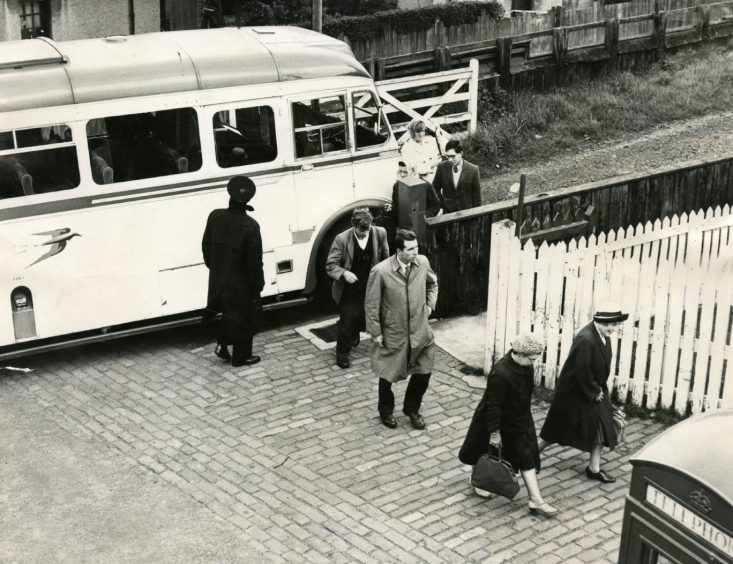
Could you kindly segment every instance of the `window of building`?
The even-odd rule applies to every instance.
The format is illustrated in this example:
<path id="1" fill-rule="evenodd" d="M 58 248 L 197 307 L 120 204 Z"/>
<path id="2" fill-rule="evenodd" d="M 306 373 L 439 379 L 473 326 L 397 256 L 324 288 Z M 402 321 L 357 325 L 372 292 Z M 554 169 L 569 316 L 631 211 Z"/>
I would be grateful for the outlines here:
<path id="1" fill-rule="evenodd" d="M 293 124 L 297 157 L 315 156 L 348 149 L 345 104 L 343 95 L 338 96 L 329 96 L 303 101 L 297 101 L 292 104 Z"/>
<path id="2" fill-rule="evenodd" d="M 354 111 L 355 135 L 356 149 L 371 146 L 380 145 L 386 142 L 389 138 L 389 129 L 384 115 L 376 97 L 373 92 L 367 91 L 352 92 L 352 104 Z"/>
<path id="3" fill-rule="evenodd" d="M 51 126 L 0 132 L 0 198 L 9 198 L 72 189 L 79 185 L 80 180 L 76 146 L 72 138 L 72 131 L 65 123 Z"/>
<path id="4" fill-rule="evenodd" d="M 191 108 L 177 109 L 92 119 L 86 124 L 92 178 L 98 185 L 186 173 L 200 169 L 202 163 L 197 113 Z"/>
<path id="5" fill-rule="evenodd" d="M 29 39 L 39 37 L 51 37 L 51 29 L 50 2 L 46 0 L 38 1 L 20 1 L 21 39 Z"/>
<path id="6" fill-rule="evenodd" d="M 268 106 L 254 106 L 256 107 L 236 108 L 217 112 L 213 118 L 213 124 L 217 161 L 220 167 L 227 168 L 274 161 L 278 153 L 276 138 L 274 113 L 272 108 Z"/>

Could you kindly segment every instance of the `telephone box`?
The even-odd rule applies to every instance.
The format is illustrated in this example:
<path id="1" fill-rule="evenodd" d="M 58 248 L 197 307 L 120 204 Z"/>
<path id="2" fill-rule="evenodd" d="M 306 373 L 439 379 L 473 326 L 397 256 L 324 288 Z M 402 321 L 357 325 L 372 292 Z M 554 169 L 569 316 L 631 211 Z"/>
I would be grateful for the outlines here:
<path id="1" fill-rule="evenodd" d="M 724 409 L 695 416 L 672 427 L 649 443 L 631 459 L 632 471 L 630 490 L 626 499 L 619 559 L 622 564 L 654 564 L 733 563 L 733 409 Z"/>

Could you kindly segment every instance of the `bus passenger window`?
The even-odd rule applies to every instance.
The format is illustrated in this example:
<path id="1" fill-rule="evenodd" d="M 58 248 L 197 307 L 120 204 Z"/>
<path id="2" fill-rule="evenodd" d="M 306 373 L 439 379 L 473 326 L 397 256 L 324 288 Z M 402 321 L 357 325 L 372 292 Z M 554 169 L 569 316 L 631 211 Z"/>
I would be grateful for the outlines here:
<path id="1" fill-rule="evenodd" d="M 346 150 L 348 147 L 346 129 L 346 120 L 344 96 L 330 96 L 316 99 L 294 102 L 292 108 L 293 129 L 295 138 L 296 154 L 298 158 L 319 155 Z"/>
<path id="2" fill-rule="evenodd" d="M 198 123 L 196 113 L 192 108 L 177 109 L 93 119 L 87 122 L 87 136 L 92 177 L 96 184 L 106 184 L 178 174 L 198 170 L 202 163 Z"/>
<path id="3" fill-rule="evenodd" d="M 276 138 L 274 112 L 270 106 L 257 106 L 245 108 L 236 108 L 217 112 L 213 118 L 213 126 L 217 161 L 220 167 L 225 168 L 241 166 L 273 161 L 278 154 Z"/>
<path id="4" fill-rule="evenodd" d="M 70 128 L 65 123 L 42 127 L 0 132 L 0 198 L 9 198 L 71 189 L 79 186 L 80 178 L 76 146 L 72 140 Z"/>
<path id="5" fill-rule="evenodd" d="M 383 144 L 389 139 L 390 133 L 384 113 L 377 97 L 370 91 L 352 92 L 352 104 L 354 113 L 355 135 L 356 149 Z"/>

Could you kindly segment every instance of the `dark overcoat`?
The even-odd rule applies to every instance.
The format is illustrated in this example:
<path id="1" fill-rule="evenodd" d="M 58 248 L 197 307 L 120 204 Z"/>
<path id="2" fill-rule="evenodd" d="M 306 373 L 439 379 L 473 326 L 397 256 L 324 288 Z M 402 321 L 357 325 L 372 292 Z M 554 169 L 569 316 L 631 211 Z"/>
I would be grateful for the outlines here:
<path id="1" fill-rule="evenodd" d="M 464 464 L 475 465 L 482 454 L 489 452 L 489 437 L 492 432 L 500 431 L 505 454 L 514 453 L 507 457 L 517 469 L 528 469 L 532 465 L 539 471 L 539 453 L 534 422 L 531 412 L 531 399 L 534 386 L 534 366 L 522 366 L 513 361 L 511 351 L 494 364 L 488 376 L 486 389 L 476 409 L 463 444 L 459 452 L 459 458 Z M 525 463 L 528 458 L 532 463 Z"/>
<path id="2" fill-rule="evenodd" d="M 394 382 L 404 379 L 411 374 L 427 374 L 432 372 L 435 351 L 434 338 L 428 320 L 428 307 L 434 310 L 438 294 L 438 281 L 426 256 L 418 255 L 407 280 L 403 275 L 397 257 L 394 255 L 374 266 L 368 280 L 365 301 L 366 330 L 373 338 L 382 335 L 383 343 L 381 347 L 372 340 L 370 351 L 371 366 L 376 375 L 390 382 Z"/>
<path id="3" fill-rule="evenodd" d="M 462 165 L 462 169 L 456 186 L 453 179 L 452 163 L 448 161 L 443 162 L 438 165 L 433 182 L 433 186 L 441 202 L 444 213 L 448 213 L 480 206 L 481 199 L 480 175 L 478 166 L 464 160 Z"/>
<path id="4" fill-rule="evenodd" d="M 343 278 L 344 271 L 350 271 L 353 263 L 355 238 L 353 226 L 335 237 L 328 255 L 325 266 L 327 274 L 334 280 L 332 288 L 332 297 L 337 304 L 340 302 L 346 282 Z M 371 267 L 388 258 L 389 252 L 386 229 L 382 227 L 372 226 L 371 230 L 373 237 L 370 251 L 371 255 Z"/>
<path id="5" fill-rule="evenodd" d="M 216 209 L 209 215 L 202 241 L 202 249 L 204 261 L 209 270 L 209 278 L 207 308 L 222 313 L 222 332 L 224 336 L 233 339 L 241 339 L 255 333 L 262 327 L 262 311 L 260 294 L 264 286 L 264 277 L 262 259 L 262 244 L 259 223 L 248 215 L 244 204 L 230 203 L 229 209 Z"/>
<path id="6" fill-rule="evenodd" d="M 575 337 L 557 382 L 556 391 L 540 434 L 545 441 L 571 447 L 590 452 L 596 442 L 599 426 L 602 426 L 605 439 L 604 444 L 613 450 L 617 442 L 607 382 L 610 374 L 612 351 L 609 339 L 604 344 L 594 322 L 589 322 Z M 603 391 L 603 399 L 598 403 L 595 398 Z"/>

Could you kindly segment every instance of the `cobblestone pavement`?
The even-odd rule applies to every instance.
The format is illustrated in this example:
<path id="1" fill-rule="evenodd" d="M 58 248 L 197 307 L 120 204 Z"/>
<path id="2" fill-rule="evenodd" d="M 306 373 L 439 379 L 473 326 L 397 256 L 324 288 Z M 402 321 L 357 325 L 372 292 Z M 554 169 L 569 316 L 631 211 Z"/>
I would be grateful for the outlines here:
<path id="1" fill-rule="evenodd" d="M 255 350 L 264 356 L 260 365 L 234 370 L 214 356 L 211 342 L 189 329 L 150 335 L 52 353 L 24 361 L 33 373 L 0 373 L 0 397 L 50 418 L 60 433 L 84 440 L 99 456 L 118 459 L 160 482 L 171 493 L 228 527 L 247 553 L 228 550 L 195 561 L 230 562 L 493 562 L 529 563 L 617 562 L 624 501 L 630 478 L 629 456 L 663 428 L 658 424 L 632 419 L 626 444 L 605 457 L 604 467 L 619 478 L 616 484 L 601 485 L 582 476 L 587 455 L 555 446 L 544 453 L 540 483 L 546 498 L 563 511 L 558 518 L 546 519 L 529 515 L 524 487 L 515 500 L 483 500 L 472 494 L 468 469 L 457 460 L 457 452 L 482 391 L 465 384 L 459 361 L 439 349 L 434 374 L 422 408 L 428 427 L 423 433 L 412 429 L 407 418 L 397 411 L 398 429 L 390 430 L 380 424 L 376 408 L 377 381 L 370 370 L 365 343 L 355 350 L 350 370 L 336 368 L 333 351 L 320 351 L 291 327 L 269 330 L 255 337 Z M 143 554 L 106 553 L 104 539 L 82 539 L 89 551 L 85 558 L 56 559 L 60 561 L 151 561 Z M 4 541 L 0 541 L 0 554 L 13 555 L 12 538 L 29 540 L 13 530 L 13 523 L 23 515 L 23 508 L 5 504 Z M 172 504 L 170 520 L 174 523 L 188 506 Z M 534 404 L 536 425 L 541 424 L 547 406 Z M 27 545 L 18 561 L 39 561 Z M 404 392 L 404 383 L 394 386 L 398 405 Z"/>

